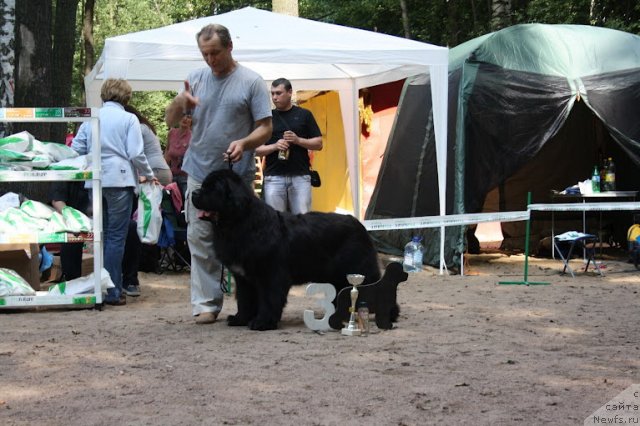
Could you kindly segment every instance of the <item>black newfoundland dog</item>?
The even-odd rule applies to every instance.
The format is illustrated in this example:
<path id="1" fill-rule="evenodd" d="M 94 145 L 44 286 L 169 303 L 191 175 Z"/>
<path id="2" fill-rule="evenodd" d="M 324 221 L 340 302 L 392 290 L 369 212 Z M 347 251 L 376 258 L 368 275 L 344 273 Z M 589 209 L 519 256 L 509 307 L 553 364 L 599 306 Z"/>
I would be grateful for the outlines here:
<path id="1" fill-rule="evenodd" d="M 365 276 L 365 283 L 376 282 L 381 277 L 376 251 L 364 226 L 352 216 L 329 213 L 312 212 L 300 215 L 279 212 L 260 200 L 239 176 L 230 170 L 221 170 L 210 173 L 203 182 L 202 187 L 192 194 L 193 205 L 200 210 L 199 217 L 212 222 L 214 229 L 214 245 L 217 257 L 233 273 L 236 283 L 237 313 L 228 317 L 228 324 L 234 326 L 248 325 L 252 330 L 268 330 L 277 328 L 291 286 L 311 282 L 334 284 L 337 292 L 348 285 L 346 274 L 361 274 Z"/>

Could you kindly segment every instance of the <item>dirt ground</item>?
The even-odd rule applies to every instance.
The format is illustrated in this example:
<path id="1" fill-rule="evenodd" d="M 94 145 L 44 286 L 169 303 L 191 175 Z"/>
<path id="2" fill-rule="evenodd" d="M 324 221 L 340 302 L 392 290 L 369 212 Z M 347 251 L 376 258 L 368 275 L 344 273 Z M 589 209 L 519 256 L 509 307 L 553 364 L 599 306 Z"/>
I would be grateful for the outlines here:
<path id="1" fill-rule="evenodd" d="M 375 330 L 367 337 L 346 337 L 335 331 L 320 334 L 310 331 L 303 322 L 303 310 L 316 307 L 316 301 L 305 295 L 303 286 L 293 289 L 279 330 L 264 332 L 228 327 L 223 320 L 211 325 L 195 325 L 190 315 L 188 274 L 141 274 L 142 297 L 129 300 L 126 306 L 92 310 L 26 311 L 0 314 L 0 424 L 9 425 L 424 425 L 429 424 L 520 425 L 576 425 L 633 383 L 640 383 L 640 336 L 638 304 L 640 273 L 624 261 L 605 261 L 605 278 L 591 271 L 574 277 L 559 275 L 560 262 L 530 258 L 528 279 L 550 283 L 544 286 L 502 285 L 499 281 L 523 281 L 524 257 L 495 254 L 469 256 L 468 275 L 439 275 L 437 269 L 426 267 L 398 287 L 401 317 L 394 330 Z M 222 317 L 235 312 L 235 302 L 230 295 L 225 302 Z"/>

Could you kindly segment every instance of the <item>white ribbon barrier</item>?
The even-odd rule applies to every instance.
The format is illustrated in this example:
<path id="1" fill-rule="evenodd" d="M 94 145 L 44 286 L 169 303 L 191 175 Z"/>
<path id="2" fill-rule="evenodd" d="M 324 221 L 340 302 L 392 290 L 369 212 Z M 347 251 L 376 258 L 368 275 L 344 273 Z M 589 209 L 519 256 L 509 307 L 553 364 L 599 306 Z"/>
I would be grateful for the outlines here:
<path id="1" fill-rule="evenodd" d="M 640 210 L 640 202 L 614 202 L 610 203 L 566 203 L 544 204 L 530 204 L 528 207 L 529 210 L 538 211 L 558 211 L 562 212 L 577 211 L 612 211 L 635 210 Z"/>
<path id="2" fill-rule="evenodd" d="M 485 222 L 508 222 L 529 220 L 531 211 L 607 211 L 640 210 L 640 202 L 614 202 L 612 203 L 565 203 L 543 204 L 530 204 L 527 211 L 485 213 L 414 217 L 367 220 L 363 221 L 363 225 L 369 231 L 404 229 L 433 228 L 451 226 L 470 225 Z"/>
<path id="3" fill-rule="evenodd" d="M 438 216 L 430 216 L 406 218 L 379 219 L 373 220 L 365 220 L 363 224 L 368 231 L 404 229 L 423 228 L 433 228 L 451 226 L 469 225 L 484 222 L 493 222 L 498 221 L 503 222 L 507 222 L 528 220 L 530 216 L 530 211 L 518 211 L 516 212 L 478 213 L 474 214 L 461 214 Z"/>
<path id="4" fill-rule="evenodd" d="M 558 211 L 563 212 L 578 211 L 582 212 L 589 211 L 607 211 L 640 210 L 640 202 L 582 203 L 529 204 L 526 211 L 466 214 L 415 217 L 366 220 L 362 222 L 368 231 L 392 230 L 400 229 L 441 228 L 444 232 L 444 227 L 478 224 L 484 222 L 508 222 L 529 220 L 531 211 Z M 441 244 L 440 257 L 440 273 L 443 274 L 444 256 L 444 248 Z"/>

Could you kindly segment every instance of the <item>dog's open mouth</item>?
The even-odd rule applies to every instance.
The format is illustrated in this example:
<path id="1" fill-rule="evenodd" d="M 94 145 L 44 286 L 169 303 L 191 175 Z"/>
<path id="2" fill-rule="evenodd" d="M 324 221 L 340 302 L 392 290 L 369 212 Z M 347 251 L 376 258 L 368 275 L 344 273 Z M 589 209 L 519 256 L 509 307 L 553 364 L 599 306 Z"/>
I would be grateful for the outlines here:
<path id="1" fill-rule="evenodd" d="M 199 219 L 208 221 L 212 222 L 216 221 L 218 217 L 217 212 L 213 212 L 202 210 L 198 210 L 197 215 Z"/>

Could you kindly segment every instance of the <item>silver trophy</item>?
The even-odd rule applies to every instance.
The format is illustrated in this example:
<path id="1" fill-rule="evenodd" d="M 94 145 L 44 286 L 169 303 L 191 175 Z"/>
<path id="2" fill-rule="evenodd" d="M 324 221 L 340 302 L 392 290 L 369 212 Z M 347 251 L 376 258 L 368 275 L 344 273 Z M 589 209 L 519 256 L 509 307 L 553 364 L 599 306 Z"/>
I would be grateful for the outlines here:
<path id="1" fill-rule="evenodd" d="M 358 297 L 358 293 L 357 286 L 361 284 L 364 280 L 364 275 L 358 274 L 348 274 L 347 277 L 348 282 L 353 286 L 350 292 L 351 303 L 350 312 L 350 319 L 347 327 L 342 328 L 341 333 L 342 335 L 355 336 L 360 335 L 363 331 L 357 327 L 357 318 L 355 306 Z"/>

